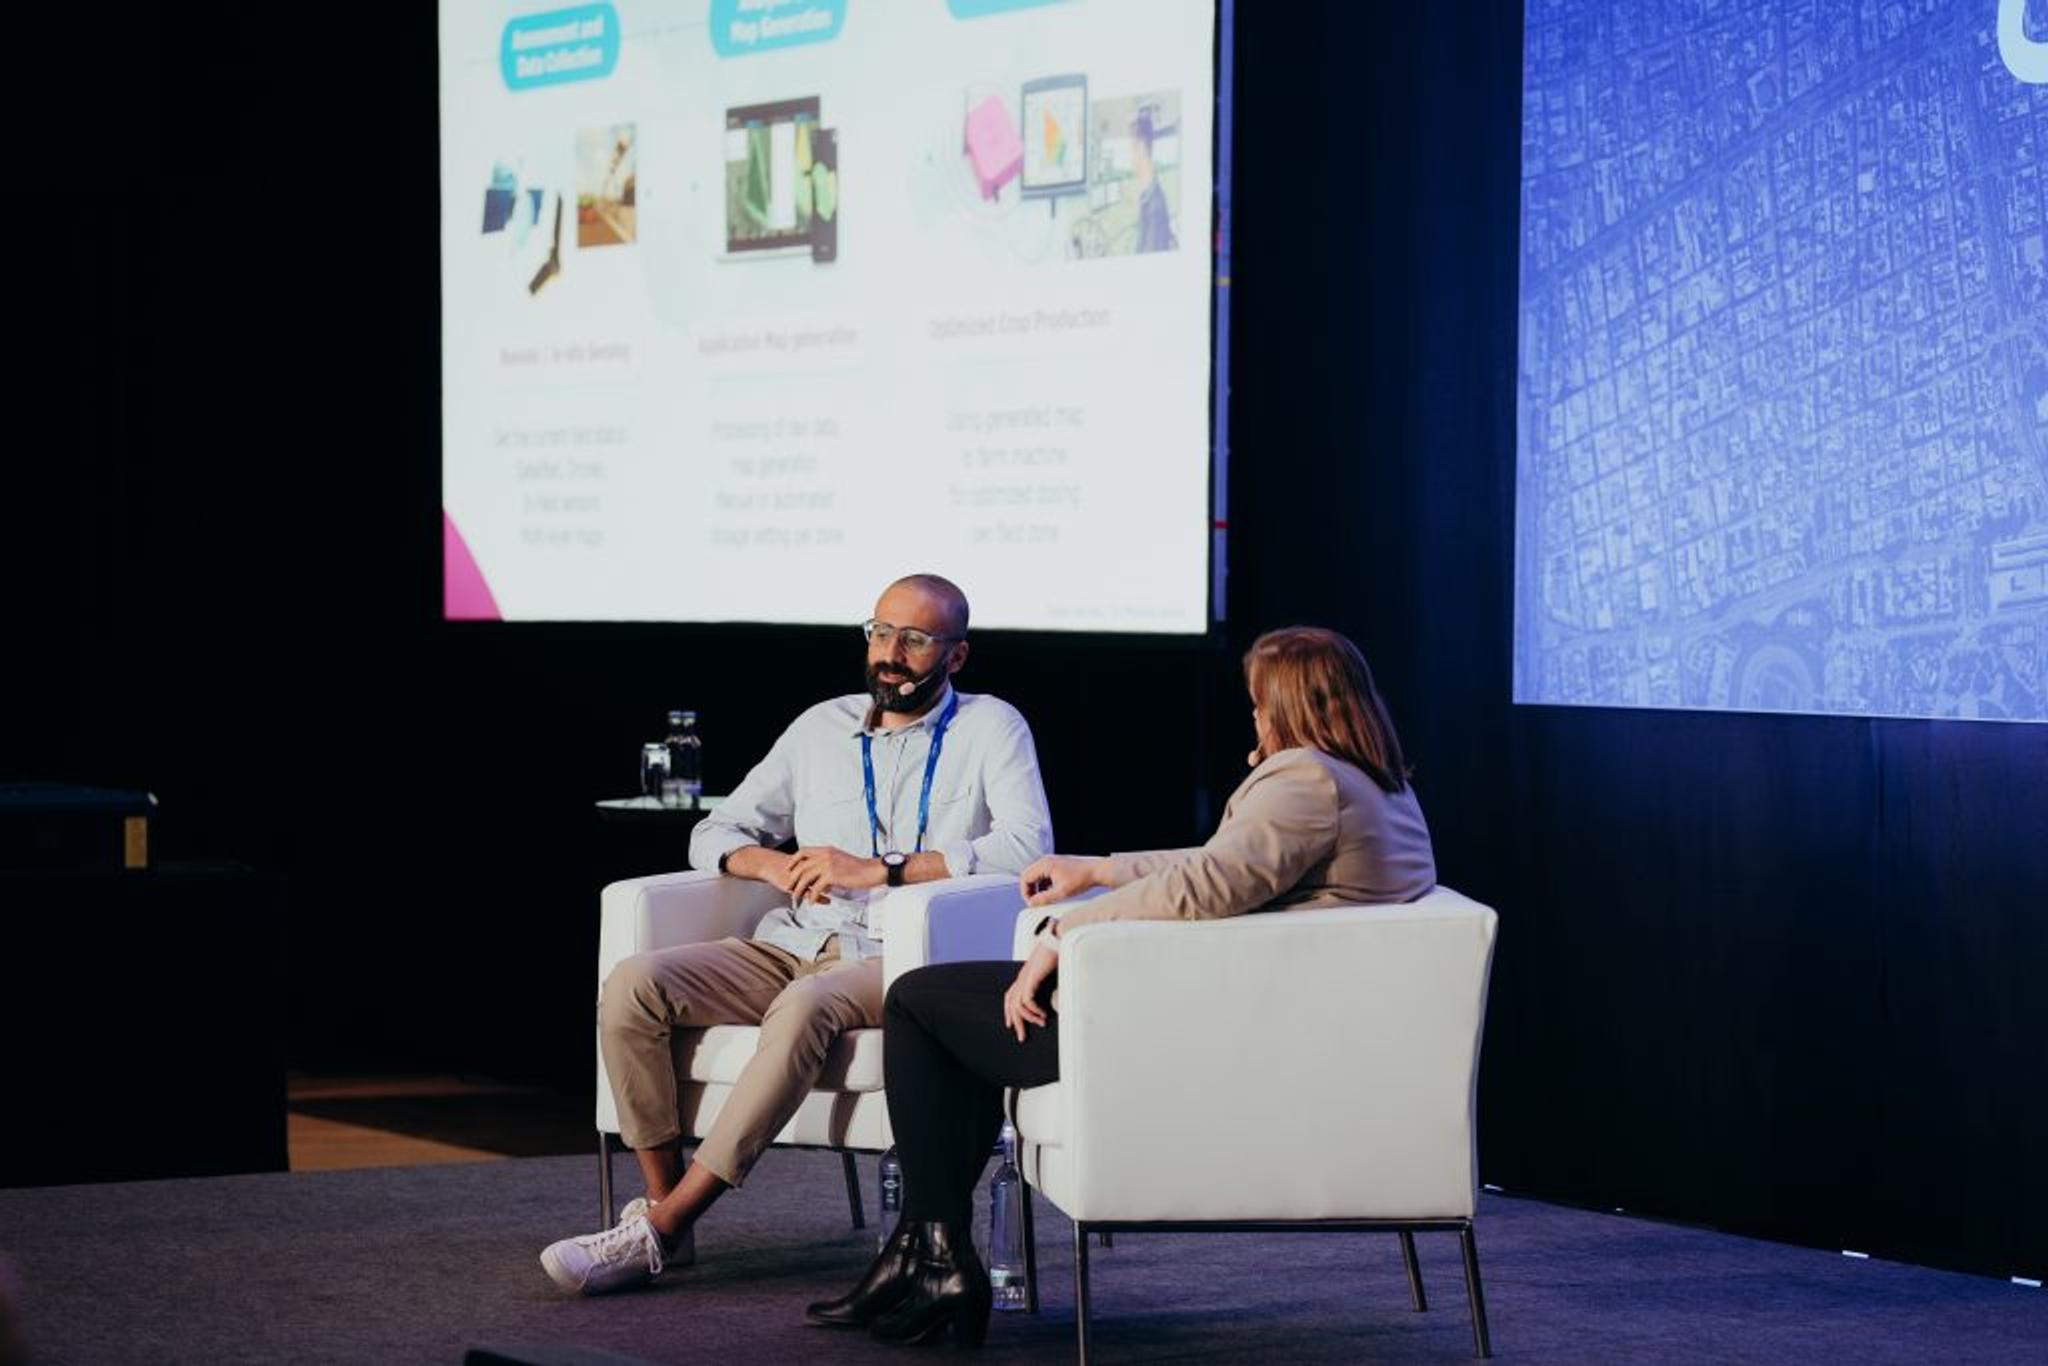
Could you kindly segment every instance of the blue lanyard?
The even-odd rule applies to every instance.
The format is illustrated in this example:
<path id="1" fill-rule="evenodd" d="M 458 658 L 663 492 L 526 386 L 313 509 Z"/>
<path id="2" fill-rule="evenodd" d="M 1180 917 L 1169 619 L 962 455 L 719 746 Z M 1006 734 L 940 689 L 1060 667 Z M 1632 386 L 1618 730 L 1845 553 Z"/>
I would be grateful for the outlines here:
<path id="1" fill-rule="evenodd" d="M 948 702 L 934 725 L 920 792 L 918 825 L 914 852 L 921 852 L 929 818 L 931 788 L 946 732 L 958 708 L 958 695 L 957 691 L 949 696 Z M 870 822 L 871 853 L 879 858 L 879 819 L 877 805 L 875 772 L 872 760 L 872 736 L 864 732 L 861 737 L 865 784 L 865 799 Z"/>

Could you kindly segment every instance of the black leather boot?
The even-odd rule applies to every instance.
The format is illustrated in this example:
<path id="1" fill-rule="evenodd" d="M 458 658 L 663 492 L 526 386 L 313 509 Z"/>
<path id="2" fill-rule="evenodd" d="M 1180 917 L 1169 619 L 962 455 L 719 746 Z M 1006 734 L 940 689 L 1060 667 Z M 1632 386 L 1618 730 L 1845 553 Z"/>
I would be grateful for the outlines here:
<path id="1" fill-rule="evenodd" d="M 921 1248 L 922 1225 L 903 1217 L 859 1283 L 847 1294 L 807 1306 L 806 1315 L 815 1324 L 834 1327 L 863 1327 L 900 1302 L 909 1291 Z"/>
<path id="2" fill-rule="evenodd" d="M 870 1331 L 877 1340 L 901 1343 L 930 1342 L 950 1328 L 960 1346 L 979 1347 L 985 1339 L 991 1310 L 991 1285 L 964 1224 L 932 1222 L 921 1225 L 921 1247 L 907 1292 L 901 1302 L 875 1320 Z"/>

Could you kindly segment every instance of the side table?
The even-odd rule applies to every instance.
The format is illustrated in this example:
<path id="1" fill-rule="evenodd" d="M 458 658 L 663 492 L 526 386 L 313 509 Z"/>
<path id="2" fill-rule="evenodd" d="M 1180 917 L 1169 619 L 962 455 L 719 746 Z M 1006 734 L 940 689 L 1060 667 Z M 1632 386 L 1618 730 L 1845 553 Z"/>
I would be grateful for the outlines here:
<path id="1" fill-rule="evenodd" d="M 704 795 L 692 806 L 665 806 L 659 799 L 642 796 L 599 800 L 594 804 L 600 826 L 592 869 L 597 888 L 625 878 L 680 871 L 689 868 L 688 847 L 690 832 L 702 817 L 725 801 L 722 795 Z"/>

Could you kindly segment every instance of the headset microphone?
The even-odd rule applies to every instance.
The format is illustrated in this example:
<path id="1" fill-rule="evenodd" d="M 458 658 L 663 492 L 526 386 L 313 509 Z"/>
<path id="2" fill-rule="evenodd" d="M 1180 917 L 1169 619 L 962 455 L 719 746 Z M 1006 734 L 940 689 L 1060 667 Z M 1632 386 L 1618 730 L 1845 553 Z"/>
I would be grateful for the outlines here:
<path id="1" fill-rule="evenodd" d="M 933 678 L 944 668 L 943 663 L 920 678 L 914 678 L 899 685 L 898 690 L 899 695 L 903 697 L 909 697 Z"/>

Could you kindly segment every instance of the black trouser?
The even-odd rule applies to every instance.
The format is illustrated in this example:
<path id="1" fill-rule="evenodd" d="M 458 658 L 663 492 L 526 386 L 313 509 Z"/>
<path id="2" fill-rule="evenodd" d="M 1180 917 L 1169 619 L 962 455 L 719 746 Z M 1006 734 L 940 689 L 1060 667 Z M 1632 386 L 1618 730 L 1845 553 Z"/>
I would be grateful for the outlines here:
<path id="1" fill-rule="evenodd" d="M 1041 1085 L 1058 1079 L 1058 1016 L 1050 1014 L 1046 1027 L 1029 1026 L 1022 1044 L 1003 1023 L 1002 999 L 1020 969 L 1014 962 L 963 962 L 928 966 L 906 973 L 891 987 L 884 1006 L 886 1087 L 889 1114 L 904 1175 L 904 1216 L 912 1220 L 968 1223 L 974 1191 L 1002 1125 L 1004 1088 Z M 1050 978 L 1039 1002 L 1050 996 Z"/>

